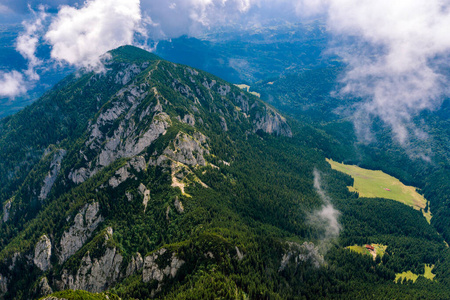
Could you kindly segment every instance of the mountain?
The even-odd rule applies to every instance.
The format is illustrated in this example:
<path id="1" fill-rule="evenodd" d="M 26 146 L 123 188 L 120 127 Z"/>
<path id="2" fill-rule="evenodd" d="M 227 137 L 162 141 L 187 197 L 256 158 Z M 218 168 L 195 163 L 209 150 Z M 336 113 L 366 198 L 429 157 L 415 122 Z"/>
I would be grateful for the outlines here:
<path id="1" fill-rule="evenodd" d="M 297 121 L 282 115 L 275 109 L 258 98 L 219 78 L 200 70 L 170 62 L 135 47 L 125 46 L 112 51 L 102 74 L 81 70 L 66 78 L 34 103 L 14 115 L 0 120 L 0 196 L 3 203 L 0 230 L 0 290 L 3 299 L 29 299 L 43 297 L 47 299 L 140 299 L 153 298 L 176 299 L 247 299 L 374 298 L 446 298 L 450 295 L 448 267 L 450 255 L 442 237 L 425 219 L 420 212 L 393 200 L 361 198 L 346 188 L 354 183 L 351 177 L 331 169 L 325 158 L 339 154 L 345 156 L 346 148 L 338 138 L 304 120 Z M 429 265 L 434 265 L 435 281 L 421 277 L 415 282 L 394 283 L 395 274 L 410 271 L 421 275 Z M 354 252 L 348 246 L 372 243 L 386 245 L 385 254 L 375 258 Z"/>

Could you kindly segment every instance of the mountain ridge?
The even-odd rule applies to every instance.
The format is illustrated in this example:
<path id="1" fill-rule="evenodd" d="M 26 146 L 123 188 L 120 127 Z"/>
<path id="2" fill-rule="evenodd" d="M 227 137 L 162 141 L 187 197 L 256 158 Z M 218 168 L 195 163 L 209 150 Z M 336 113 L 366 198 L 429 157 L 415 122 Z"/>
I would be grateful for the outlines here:
<path id="1" fill-rule="evenodd" d="M 329 153 L 337 152 L 342 144 L 320 129 L 285 117 L 258 98 L 218 78 L 200 70 L 166 61 L 135 47 L 125 46 L 112 51 L 105 58 L 104 72 L 96 73 L 83 70 L 68 77 L 39 100 L 16 115 L 0 120 L 0 194 L 3 205 L 0 228 L 0 291 L 4 299 L 30 299 L 48 295 L 68 299 L 82 295 L 86 297 L 190 299 L 210 298 L 249 299 L 269 298 L 274 299 L 341 298 L 422 295 L 436 297 L 450 294 L 446 286 L 446 249 L 442 239 L 418 212 L 399 203 L 384 199 L 363 199 L 347 190 L 353 178 L 333 170 L 325 159 Z M 394 284 L 395 273 L 411 270 L 420 275 L 424 264 L 436 264 L 436 283 L 417 279 L 420 285 Z M 342 213 L 336 220 L 343 223 L 341 237 L 326 238 L 330 221 L 320 213 L 329 206 L 323 200 L 324 192 Z M 386 255 L 378 261 L 352 252 L 344 247 L 355 244 L 377 242 L 387 246 Z M 391 225 L 384 227 L 379 218 Z"/>

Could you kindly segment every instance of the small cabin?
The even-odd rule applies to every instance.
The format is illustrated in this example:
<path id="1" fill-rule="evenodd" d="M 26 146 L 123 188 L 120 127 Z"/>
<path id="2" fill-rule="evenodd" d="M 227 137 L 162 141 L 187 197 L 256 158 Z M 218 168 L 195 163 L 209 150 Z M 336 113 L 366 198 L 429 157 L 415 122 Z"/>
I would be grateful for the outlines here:
<path id="1" fill-rule="evenodd" d="M 385 188 L 386 191 L 392 191 L 388 188 Z"/>
<path id="2" fill-rule="evenodd" d="M 370 251 L 374 251 L 374 247 L 370 245 L 365 245 L 365 248 L 369 250 Z"/>

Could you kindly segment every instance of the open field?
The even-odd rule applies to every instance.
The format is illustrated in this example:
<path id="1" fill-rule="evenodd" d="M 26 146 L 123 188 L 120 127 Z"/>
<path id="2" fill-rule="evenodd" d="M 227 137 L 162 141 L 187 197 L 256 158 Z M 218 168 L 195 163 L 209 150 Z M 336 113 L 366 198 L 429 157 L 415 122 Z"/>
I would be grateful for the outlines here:
<path id="1" fill-rule="evenodd" d="M 419 276 L 420 275 L 415 274 L 410 271 L 406 271 L 408 272 L 399 273 L 395 275 L 395 282 L 402 281 L 403 281 L 405 277 L 408 280 L 412 280 L 414 282 L 416 281 Z"/>
<path id="2" fill-rule="evenodd" d="M 368 249 L 367 250 L 364 246 L 352 245 L 354 246 L 350 246 L 346 247 L 346 248 L 351 250 L 360 254 L 367 255 L 371 255 Z"/>
<path id="3" fill-rule="evenodd" d="M 395 178 L 381 171 L 376 171 L 365 169 L 352 165 L 347 165 L 327 159 L 333 169 L 334 169 L 347 174 L 354 178 L 354 185 L 349 187 L 349 190 L 358 192 L 360 197 L 375 198 L 383 198 L 395 200 L 410 206 L 418 210 L 425 209 L 427 200 L 417 192 L 415 187 L 405 185 Z M 431 216 L 431 211 L 426 212 L 428 213 L 422 212 L 428 222 L 430 222 Z"/>
<path id="4" fill-rule="evenodd" d="M 351 250 L 360 254 L 367 255 L 372 255 L 374 260 L 378 256 L 383 257 L 387 247 L 386 245 L 378 244 L 369 244 L 374 247 L 374 251 L 369 251 L 365 246 L 364 244 L 363 246 L 355 245 L 346 247 L 346 248 Z"/>
<path id="5" fill-rule="evenodd" d="M 434 278 L 436 275 L 431 272 L 434 267 L 434 265 L 427 265 L 429 264 L 425 265 L 425 270 L 424 277 L 431 280 L 434 280 Z"/>
<path id="6" fill-rule="evenodd" d="M 405 272 L 396 274 L 395 282 L 399 281 L 397 280 L 402 280 L 405 278 L 414 282 L 416 281 L 419 276 L 420 275 L 415 274 L 410 271 Z M 425 273 L 422 275 L 426 278 L 430 280 L 434 280 L 435 274 L 434 274 L 431 272 L 434 267 L 434 265 L 427 265 L 429 264 L 425 265 Z"/>
<path id="7" fill-rule="evenodd" d="M 235 84 L 235 86 L 239 87 L 239 88 L 248 92 L 260 98 L 261 97 L 260 93 L 254 92 L 255 91 L 250 91 L 251 86 L 244 84 Z"/>

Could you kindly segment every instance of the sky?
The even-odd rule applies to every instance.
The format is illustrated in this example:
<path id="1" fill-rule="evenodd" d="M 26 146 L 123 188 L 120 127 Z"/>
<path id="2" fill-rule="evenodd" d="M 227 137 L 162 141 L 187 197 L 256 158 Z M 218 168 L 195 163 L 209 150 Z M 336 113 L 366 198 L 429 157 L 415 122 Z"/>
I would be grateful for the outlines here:
<path id="1" fill-rule="evenodd" d="M 370 142 L 373 138 L 369 124 L 374 118 L 378 118 L 391 128 L 395 139 L 402 145 L 407 145 L 411 137 L 426 139 L 427 133 L 414 126 L 411 120 L 423 111 L 437 109 L 445 96 L 449 94 L 447 77 L 442 71 L 446 66 L 450 49 L 450 9 L 448 1 L 438 0 L 202 0 L 50 0 L 46 1 L 30 0 L 0 0 L 0 23 L 23 22 L 24 30 L 16 41 L 15 48 L 28 62 L 26 69 L 0 73 L 0 97 L 14 98 L 26 92 L 31 83 L 39 82 L 38 70 L 43 64 L 42 58 L 37 56 L 37 47 L 43 43 L 51 47 L 51 61 L 78 67 L 101 69 L 100 56 L 109 50 L 125 44 L 132 44 L 150 49 L 146 41 L 175 38 L 185 34 L 195 36 L 222 26 L 237 24 L 257 26 L 269 19 L 280 19 L 291 22 L 297 22 L 313 17 L 323 18 L 332 37 L 328 51 L 338 55 L 348 66 L 341 78 L 343 88 L 334 94 L 339 97 L 360 97 L 364 99 L 355 110 L 353 119 L 360 140 Z"/>

